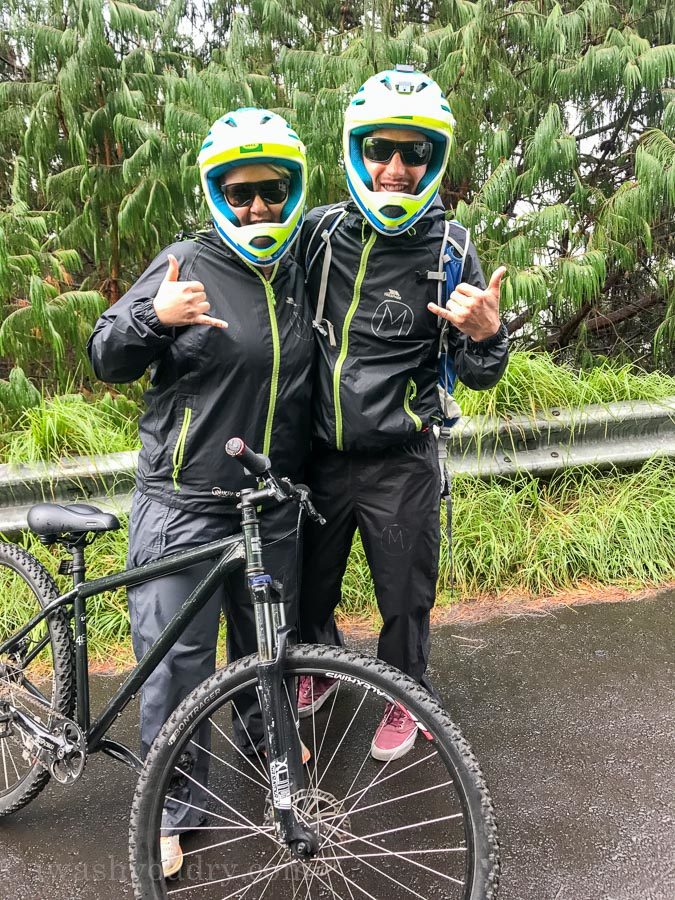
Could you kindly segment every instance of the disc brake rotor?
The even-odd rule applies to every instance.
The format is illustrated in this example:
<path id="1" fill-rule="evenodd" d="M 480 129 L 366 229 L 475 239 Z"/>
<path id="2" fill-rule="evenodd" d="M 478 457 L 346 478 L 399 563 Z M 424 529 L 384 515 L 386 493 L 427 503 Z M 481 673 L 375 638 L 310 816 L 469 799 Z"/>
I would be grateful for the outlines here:
<path id="1" fill-rule="evenodd" d="M 325 875 L 329 870 L 327 863 L 333 858 L 330 849 L 343 842 L 349 840 L 351 833 L 350 821 L 342 803 L 334 795 L 321 790 L 309 788 L 299 791 L 292 795 L 292 807 L 297 817 L 308 827 L 318 828 L 319 836 L 319 851 L 316 857 L 305 862 L 297 864 L 300 871 L 304 865 L 308 865 L 320 875 Z M 264 819 L 266 825 L 274 826 L 274 812 L 270 795 L 266 797 Z"/>

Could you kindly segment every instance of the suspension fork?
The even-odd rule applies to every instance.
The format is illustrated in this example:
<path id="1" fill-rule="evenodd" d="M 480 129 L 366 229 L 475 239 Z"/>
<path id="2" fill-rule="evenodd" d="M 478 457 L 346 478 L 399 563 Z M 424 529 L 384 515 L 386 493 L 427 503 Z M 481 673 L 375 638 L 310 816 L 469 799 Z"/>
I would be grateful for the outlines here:
<path id="1" fill-rule="evenodd" d="M 256 668 L 271 789 L 271 799 L 277 833 L 297 858 L 306 859 L 313 857 L 318 852 L 318 837 L 316 833 L 299 822 L 293 809 L 292 797 L 305 786 L 300 743 L 296 723 L 294 690 L 286 691 L 285 675 L 288 640 L 294 629 L 286 625 L 283 598 L 279 589 L 270 576 L 263 571 L 262 548 L 256 506 L 247 501 L 246 491 L 242 491 L 242 529 L 244 534 L 247 560 L 246 573 L 249 590 L 254 608 L 258 644 L 259 662 Z"/>

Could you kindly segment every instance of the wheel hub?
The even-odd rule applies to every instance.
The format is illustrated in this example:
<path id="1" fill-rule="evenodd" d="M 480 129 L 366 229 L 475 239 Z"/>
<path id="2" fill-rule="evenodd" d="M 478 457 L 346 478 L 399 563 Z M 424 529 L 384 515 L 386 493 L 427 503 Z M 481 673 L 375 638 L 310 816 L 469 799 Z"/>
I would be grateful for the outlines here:
<path id="1" fill-rule="evenodd" d="M 305 825 L 318 829 L 319 851 L 315 857 L 298 863 L 298 870 L 309 864 L 318 875 L 324 875 L 331 870 L 327 864 L 333 855 L 329 848 L 348 840 L 351 835 L 350 821 L 342 803 L 333 795 L 324 791 L 310 788 L 299 791 L 292 795 L 292 807 L 299 820 Z M 266 798 L 264 819 L 266 825 L 274 825 L 274 812 L 270 795 Z"/>

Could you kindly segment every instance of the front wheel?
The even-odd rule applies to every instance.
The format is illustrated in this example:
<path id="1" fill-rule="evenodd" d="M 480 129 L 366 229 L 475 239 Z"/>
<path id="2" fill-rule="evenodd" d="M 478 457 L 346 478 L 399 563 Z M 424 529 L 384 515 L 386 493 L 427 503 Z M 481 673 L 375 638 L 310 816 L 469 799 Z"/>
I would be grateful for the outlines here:
<path id="1" fill-rule="evenodd" d="M 177 895 L 209 900 L 235 898 L 365 898 L 410 897 L 440 900 L 494 900 L 499 878 L 498 840 L 492 803 L 476 758 L 461 734 L 438 703 L 412 679 L 374 658 L 333 647 L 302 645 L 288 651 L 287 673 L 334 678 L 339 686 L 317 712 L 300 719 L 300 736 L 313 755 L 306 768 L 305 787 L 291 797 L 297 818 L 319 833 L 319 853 L 309 861 L 295 859 L 277 836 L 270 802 L 269 775 L 264 756 L 245 754 L 233 739 L 232 720 L 241 721 L 238 705 L 256 682 L 256 656 L 244 658 L 206 680 L 178 707 L 153 743 L 136 790 L 132 811 L 130 852 L 132 877 L 136 900 L 157 900 Z M 414 748 L 403 757 L 382 764 L 370 757 L 371 740 L 388 701 L 405 706 L 421 727 Z M 179 877 L 164 881 L 160 858 L 163 808 L 166 800 L 187 804 L 208 820 L 183 838 L 184 863 Z M 207 719 L 211 726 L 211 744 L 206 749 L 211 764 L 208 788 L 198 786 L 186 762 L 199 744 L 200 725 Z M 193 794 L 175 792 L 178 781 L 192 785 Z"/>

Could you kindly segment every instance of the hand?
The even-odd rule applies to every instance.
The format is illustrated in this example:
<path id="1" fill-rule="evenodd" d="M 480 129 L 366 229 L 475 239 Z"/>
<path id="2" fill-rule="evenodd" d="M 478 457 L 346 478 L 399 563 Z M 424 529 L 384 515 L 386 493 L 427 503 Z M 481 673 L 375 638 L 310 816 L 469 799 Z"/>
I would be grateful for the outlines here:
<path id="1" fill-rule="evenodd" d="M 499 306 L 500 286 L 507 267 L 501 266 L 492 274 L 487 288 L 483 290 L 464 282 L 460 283 L 453 291 L 448 299 L 446 309 L 432 303 L 428 303 L 428 309 L 433 313 L 449 321 L 462 333 L 468 335 L 475 343 L 484 340 L 496 334 L 500 326 Z"/>
<path id="2" fill-rule="evenodd" d="M 168 270 L 153 301 L 153 306 L 158 319 L 163 325 L 172 326 L 202 324 L 226 329 L 229 323 L 206 314 L 210 309 L 203 283 L 196 281 L 179 281 L 179 264 L 175 256 L 168 254 Z"/>

